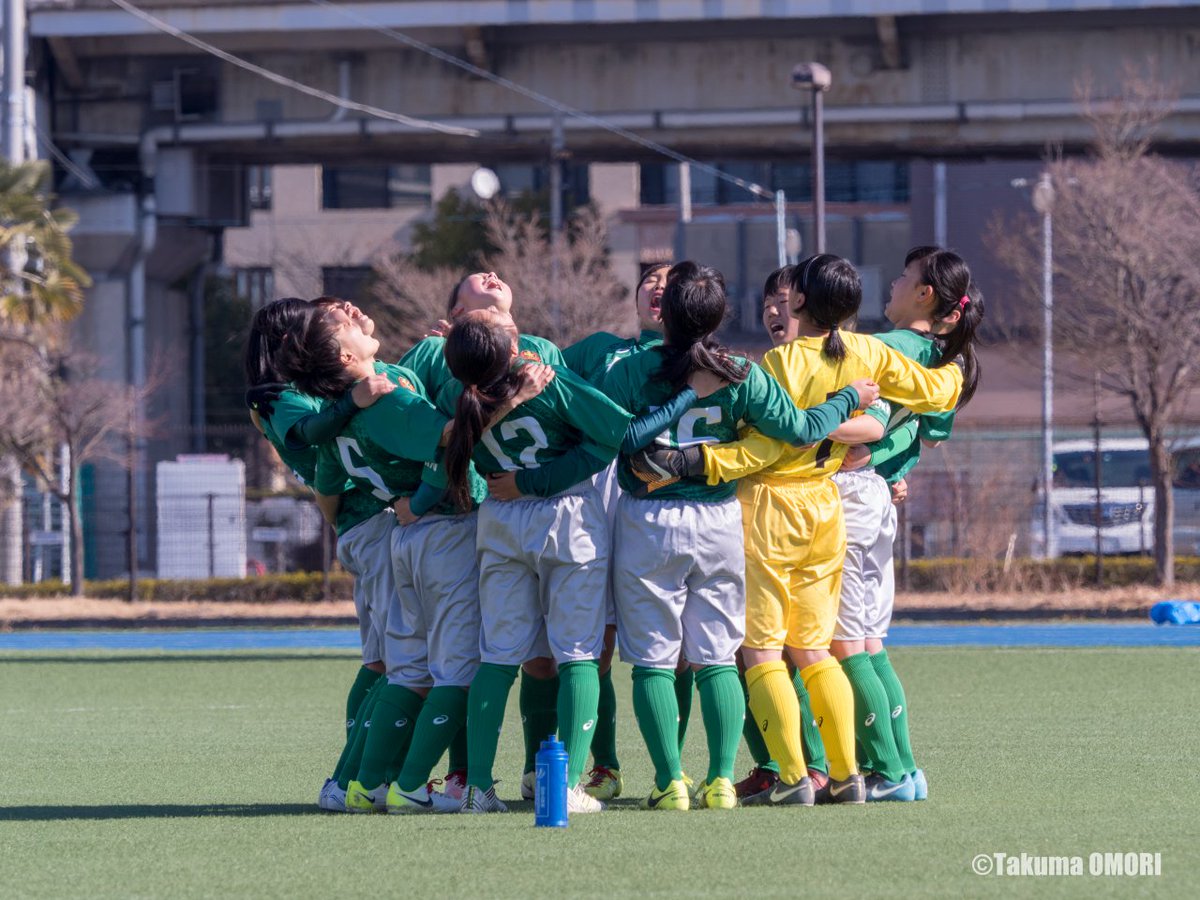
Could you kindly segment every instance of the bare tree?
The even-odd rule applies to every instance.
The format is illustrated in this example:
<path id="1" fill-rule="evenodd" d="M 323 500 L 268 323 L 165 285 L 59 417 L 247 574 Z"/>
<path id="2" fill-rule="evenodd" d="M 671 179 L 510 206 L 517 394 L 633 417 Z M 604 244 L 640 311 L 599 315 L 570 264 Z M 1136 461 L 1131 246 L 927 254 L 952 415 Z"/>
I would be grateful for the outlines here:
<path id="1" fill-rule="evenodd" d="M 128 442 L 136 397 L 130 386 L 97 377 L 100 359 L 68 349 L 47 349 L 35 343 L 11 339 L 4 341 L 0 354 L 6 376 L 0 383 L 0 403 L 8 411 L 0 427 L 0 452 L 11 454 L 23 469 L 33 475 L 43 489 L 61 502 L 67 511 L 72 552 L 70 579 L 72 595 L 82 596 L 84 567 L 82 524 L 77 502 L 81 469 L 84 463 L 108 459 L 122 465 L 129 463 L 120 438 Z M 59 452 L 65 446 L 67 454 L 67 477 L 65 483 L 57 471 Z"/>
<path id="2" fill-rule="evenodd" d="M 494 270 L 511 286 L 514 296 L 514 316 L 523 331 L 544 336 L 563 346 L 599 330 L 628 332 L 634 324 L 632 305 L 621 302 L 627 292 L 612 272 L 608 257 L 607 234 L 602 217 L 591 207 L 581 207 L 570 219 L 563 239 L 553 242 L 538 214 L 520 215 L 503 203 L 490 203 L 485 221 L 488 242 L 498 250 L 487 258 L 485 266 Z M 467 271 L 447 269 L 423 272 L 402 252 L 383 254 L 374 265 L 376 278 L 371 291 L 380 304 L 375 308 L 385 340 L 398 339 L 404 348 L 424 336 L 433 322 L 446 315 L 449 291 Z"/>
<path id="3" fill-rule="evenodd" d="M 1174 580 L 1172 469 L 1168 433 L 1200 378 L 1200 180 L 1196 168 L 1164 159 L 1150 152 L 1152 130 L 1169 111 L 1164 88 L 1130 75 L 1121 96 L 1088 103 L 1088 114 L 1097 134 L 1091 157 L 1059 160 L 1047 165 L 1055 189 L 1054 206 L 1055 347 L 1086 378 L 1098 369 L 1105 388 L 1125 396 L 1149 445 L 1155 504 L 1155 557 L 1158 582 L 1169 587 Z M 1041 253 L 1031 228 L 1017 226 L 998 242 L 998 254 L 1015 272 L 1038 272 Z"/>

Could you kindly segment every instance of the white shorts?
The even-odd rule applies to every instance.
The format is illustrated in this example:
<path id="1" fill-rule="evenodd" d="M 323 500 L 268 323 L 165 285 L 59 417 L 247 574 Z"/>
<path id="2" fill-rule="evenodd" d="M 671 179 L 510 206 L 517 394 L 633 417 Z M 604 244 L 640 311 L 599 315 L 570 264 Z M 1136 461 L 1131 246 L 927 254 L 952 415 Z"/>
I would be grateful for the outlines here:
<path id="1" fill-rule="evenodd" d="M 842 499 L 847 537 L 847 544 L 838 614 L 833 638 L 837 640 L 881 639 L 885 637 L 892 617 L 894 597 L 893 546 L 896 534 L 897 515 L 887 483 L 871 469 L 850 472 L 839 472 L 833 476 Z"/>
<path id="2" fill-rule="evenodd" d="M 411 688 L 442 686 L 469 686 L 479 666 L 480 617 L 476 552 L 476 513 L 452 516 L 427 516 L 408 526 L 396 526 L 392 538 L 392 559 L 397 599 L 387 619 L 385 658 L 389 682 Z"/>
<path id="3" fill-rule="evenodd" d="M 674 669 L 681 658 L 696 665 L 732 665 L 746 633 L 745 562 L 741 505 L 735 497 L 715 504 L 678 499 L 657 501 L 621 495 L 618 505 L 612 569 L 621 659 L 636 666 Z"/>
<path id="4" fill-rule="evenodd" d="M 480 577 L 479 589 L 481 613 L 480 660 L 502 665 L 517 665 L 539 656 L 551 656 L 559 663 L 598 659 L 602 648 L 609 563 L 609 534 L 605 512 L 598 493 L 588 481 L 552 498 L 525 498 L 511 501 L 485 500 L 478 512 L 477 548 Z"/>
<path id="5" fill-rule="evenodd" d="M 349 529 L 337 539 L 337 558 L 342 567 L 354 577 L 353 593 L 356 613 L 359 623 L 363 663 L 368 664 L 385 660 L 384 639 L 388 613 L 395 599 L 395 588 L 391 557 L 391 535 L 395 525 L 395 517 L 390 508 L 382 511 Z"/>
<path id="6" fill-rule="evenodd" d="M 621 495 L 616 470 L 617 463 L 615 459 L 608 467 L 593 476 L 592 483 L 600 496 L 606 512 L 611 547 L 614 534 L 618 499 Z M 611 572 L 606 593 L 606 626 L 615 626 L 616 618 Z"/>

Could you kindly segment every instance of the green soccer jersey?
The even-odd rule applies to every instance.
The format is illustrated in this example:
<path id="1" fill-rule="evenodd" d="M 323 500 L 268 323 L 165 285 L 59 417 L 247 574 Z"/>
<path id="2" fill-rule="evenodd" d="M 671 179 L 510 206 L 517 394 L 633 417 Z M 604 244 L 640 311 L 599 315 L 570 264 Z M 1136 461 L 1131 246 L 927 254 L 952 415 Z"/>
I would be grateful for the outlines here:
<path id="1" fill-rule="evenodd" d="M 399 365 L 410 370 L 424 386 L 430 399 L 436 402 L 443 387 L 453 379 L 444 355 L 445 338 L 433 336 L 422 339 L 401 359 Z M 562 353 L 554 343 L 541 337 L 521 334 L 518 339 L 518 355 L 523 360 L 558 366 L 565 365 Z"/>
<path id="2" fill-rule="evenodd" d="M 636 338 L 622 338 L 607 332 L 596 333 L 575 343 L 563 351 L 564 362 L 571 370 L 597 388 L 601 388 L 608 372 L 620 360 L 663 343 L 663 335 L 659 332 L 644 328 Z"/>
<path id="3" fill-rule="evenodd" d="M 877 403 L 885 404 L 890 413 L 883 439 L 870 445 L 874 470 L 890 484 L 901 480 L 919 461 L 921 450 L 920 438 L 932 441 L 947 440 L 952 432 L 955 412 L 917 415 L 900 405 L 880 399 Z M 909 329 L 899 329 L 875 335 L 882 342 L 927 367 L 931 367 L 941 359 L 941 352 L 935 340 L 927 334 Z"/>
<path id="4" fill-rule="evenodd" d="M 546 496 L 576 484 L 615 458 L 628 426 L 631 415 L 565 367 L 555 366 L 555 377 L 539 395 L 522 404 L 485 432 L 474 450 L 473 461 L 480 474 L 487 475 L 504 472 L 516 472 L 521 493 Z M 439 407 L 448 414 L 453 414 L 462 386 L 454 380 L 438 397 Z M 562 485 L 555 472 L 570 471 L 572 466 L 581 476 Z M 557 490 L 539 489 L 551 483 Z"/>
<path id="5" fill-rule="evenodd" d="M 812 434 L 812 425 L 779 384 L 757 365 L 750 362 L 747 378 L 741 384 L 731 384 L 703 399 L 697 399 L 678 421 L 655 439 L 656 443 L 674 447 L 684 447 L 707 443 L 736 442 L 743 427 L 751 426 L 776 439 L 804 444 L 823 438 L 825 433 Z M 638 417 L 662 405 L 673 395 L 670 385 L 656 376 L 663 360 L 660 352 L 645 352 L 621 360 L 612 368 L 604 382 L 604 393 Z M 687 478 L 653 492 L 651 500 L 682 499 L 706 502 L 720 502 L 736 494 L 736 482 L 724 482 L 710 487 L 703 478 Z M 627 456 L 622 456 L 618 464 L 618 481 L 623 490 L 632 493 L 640 484 L 631 472 Z M 853 408 L 847 401 L 841 419 Z"/>
<path id="6" fill-rule="evenodd" d="M 314 480 L 317 462 L 317 448 L 289 445 L 286 440 L 287 433 L 298 421 L 323 409 L 325 402 L 288 387 L 272 404 L 272 414 L 268 417 L 260 417 L 264 434 L 284 462 L 303 485 L 311 485 Z"/>
<path id="7" fill-rule="evenodd" d="M 376 371 L 387 375 L 397 388 L 354 416 L 336 439 L 320 448 L 315 487 L 318 493 L 329 495 L 343 494 L 348 480 L 354 487 L 385 505 L 399 498 L 413 495 L 420 485 L 426 465 L 435 463 L 444 427 L 448 420 L 430 403 L 420 382 L 411 371 L 396 365 L 376 363 Z M 444 501 L 432 511 L 446 513 L 457 511 Z M 339 534 L 343 531 L 343 517 L 339 515 Z"/>

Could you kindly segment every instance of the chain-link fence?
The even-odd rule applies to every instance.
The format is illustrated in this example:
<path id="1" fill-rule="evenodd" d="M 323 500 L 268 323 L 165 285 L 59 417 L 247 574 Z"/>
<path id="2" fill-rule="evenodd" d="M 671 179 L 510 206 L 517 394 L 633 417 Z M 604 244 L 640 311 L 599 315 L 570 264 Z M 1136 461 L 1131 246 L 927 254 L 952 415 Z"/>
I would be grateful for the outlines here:
<path id="1" fill-rule="evenodd" d="M 209 438 L 213 453 L 181 455 L 149 465 L 137 480 L 118 467 L 85 467 L 80 507 L 88 578 L 128 578 L 131 528 L 137 533 L 140 577 L 175 578 L 238 577 L 336 568 L 332 532 L 324 525 L 307 488 L 296 482 L 260 434 L 249 424 L 223 427 Z M 908 561 L 954 558 L 965 568 L 1040 556 L 1044 548 L 1040 494 L 1041 434 L 1036 428 L 978 430 L 961 429 L 950 442 L 924 450 L 919 466 L 908 476 L 908 500 L 900 506 L 896 556 L 902 585 Z M 1051 546 L 1055 555 L 1090 552 L 1099 545 L 1105 555 L 1151 553 L 1153 548 L 1153 496 L 1146 454 L 1132 432 L 1109 429 L 1101 436 L 1101 490 L 1095 491 L 1093 439 L 1084 433 L 1058 433 Z M 27 581 L 58 580 L 72 551 L 62 505 L 26 482 L 24 505 L 24 574 Z M 1200 435 L 1200 426 L 1178 429 L 1175 499 L 1177 553 L 1190 556 L 1200 550 L 1200 476 L 1200 439 L 1192 449 L 1188 434 Z M 130 509 L 128 485 L 141 481 L 135 494 L 144 498 Z"/>

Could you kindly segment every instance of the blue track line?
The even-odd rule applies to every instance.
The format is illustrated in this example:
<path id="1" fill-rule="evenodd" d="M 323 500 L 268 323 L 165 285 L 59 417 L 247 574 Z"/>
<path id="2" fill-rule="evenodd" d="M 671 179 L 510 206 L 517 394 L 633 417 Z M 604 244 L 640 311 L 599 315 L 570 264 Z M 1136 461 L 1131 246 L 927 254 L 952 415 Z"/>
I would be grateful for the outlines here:
<path id="1" fill-rule="evenodd" d="M 0 634 L 0 653 L 42 651 L 104 651 L 211 652 L 268 650 L 359 650 L 358 631 L 350 628 L 292 629 L 245 629 L 119 630 L 93 631 L 31 631 Z M 1138 623 L 1086 623 L 968 625 L 964 624 L 921 624 L 893 626 L 887 643 L 893 647 L 943 647 L 966 646 L 999 647 L 1200 647 L 1200 626 L 1162 626 Z"/>

